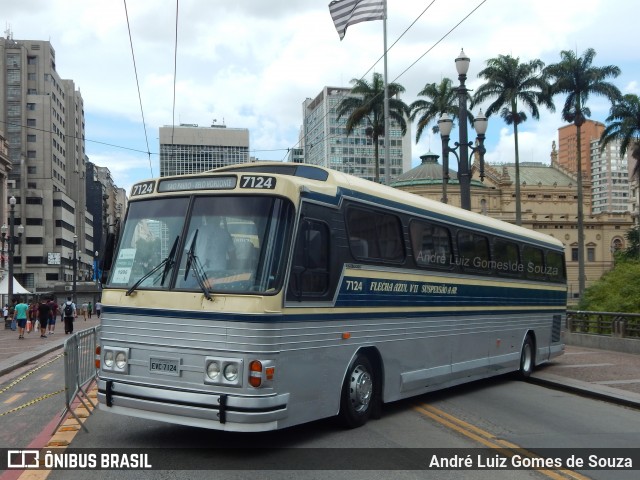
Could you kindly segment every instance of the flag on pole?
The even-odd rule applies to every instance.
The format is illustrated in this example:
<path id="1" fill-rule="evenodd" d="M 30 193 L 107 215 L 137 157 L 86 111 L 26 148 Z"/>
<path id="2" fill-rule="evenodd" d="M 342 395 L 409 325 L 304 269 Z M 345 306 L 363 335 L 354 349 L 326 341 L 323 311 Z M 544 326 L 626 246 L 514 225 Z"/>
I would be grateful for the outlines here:
<path id="1" fill-rule="evenodd" d="M 385 0 L 334 0 L 329 5 L 330 13 L 341 41 L 344 37 L 348 26 L 367 21 L 380 20 L 385 18 Z"/>

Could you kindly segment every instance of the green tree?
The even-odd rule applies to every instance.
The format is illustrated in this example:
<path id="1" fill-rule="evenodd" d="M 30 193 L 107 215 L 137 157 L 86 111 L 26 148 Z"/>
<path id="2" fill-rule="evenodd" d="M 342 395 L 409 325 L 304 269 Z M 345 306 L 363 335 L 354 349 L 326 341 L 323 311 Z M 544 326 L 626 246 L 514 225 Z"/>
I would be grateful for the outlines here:
<path id="1" fill-rule="evenodd" d="M 608 124 L 602 134 L 600 141 L 600 145 L 601 151 L 609 143 L 616 140 L 620 140 L 620 156 L 623 158 L 631 147 L 631 155 L 636 161 L 632 176 L 637 178 L 640 182 L 640 98 L 634 94 L 627 94 L 620 100 L 613 104 L 610 110 L 610 113 L 606 120 Z"/>
<path id="2" fill-rule="evenodd" d="M 579 58 L 575 52 L 566 50 L 560 52 L 561 62 L 545 67 L 545 74 L 549 76 L 552 81 L 552 95 L 561 94 L 566 95 L 565 103 L 562 111 L 562 119 L 576 126 L 577 193 L 578 265 L 579 295 L 583 295 L 585 288 L 584 228 L 583 195 L 582 187 L 581 128 L 585 121 L 586 117 L 590 116 L 590 111 L 586 104 L 591 95 L 601 96 L 614 103 L 621 98 L 620 90 L 606 79 L 617 77 L 620 73 L 620 69 L 613 65 L 598 67 L 592 65 L 596 53 L 594 49 L 588 48 Z"/>
<path id="3" fill-rule="evenodd" d="M 578 308 L 581 310 L 634 313 L 640 313 L 640 261 L 626 260 L 618 260 L 614 269 L 608 272 L 586 290 L 581 300 Z"/>
<path id="4" fill-rule="evenodd" d="M 504 121 L 509 125 L 513 125 L 515 156 L 515 185 L 516 207 L 516 224 L 521 225 L 522 221 L 520 190 L 520 179 L 518 133 L 518 126 L 528 119 L 525 112 L 519 109 L 521 104 L 531 112 L 531 116 L 537 120 L 540 116 L 538 105 L 545 105 L 551 112 L 555 110 L 549 90 L 549 85 L 543 73 L 544 63 L 540 60 L 532 60 L 528 62 L 520 62 L 520 58 L 515 58 L 510 55 L 501 55 L 486 61 L 487 67 L 478 73 L 478 77 L 482 78 L 487 81 L 479 87 L 473 96 L 472 107 L 489 99 L 495 99 L 486 110 L 487 118 L 499 112 Z"/>
<path id="5" fill-rule="evenodd" d="M 438 133 L 439 129 L 437 123 L 438 120 L 443 113 L 447 113 L 454 121 L 457 117 L 459 112 L 457 92 L 452 85 L 452 80 L 448 78 L 443 78 L 439 84 L 434 83 L 426 84 L 418 94 L 427 98 L 414 101 L 410 106 L 411 115 L 410 118 L 413 123 L 420 114 L 416 127 L 416 143 L 419 141 L 425 129 L 432 123 L 436 124 L 432 128 L 433 133 Z"/>
<path id="6" fill-rule="evenodd" d="M 379 138 L 384 136 L 384 125 L 385 121 L 384 106 L 384 81 L 382 75 L 374 72 L 371 84 L 363 79 L 352 79 L 351 83 L 355 86 L 351 89 L 351 95 L 343 99 L 337 106 L 337 118 L 347 117 L 345 128 L 348 136 L 358 127 L 364 127 L 366 135 L 371 138 L 374 146 L 375 170 L 375 181 L 380 182 L 379 142 Z M 406 88 L 396 83 L 387 84 L 389 101 L 389 116 L 391 121 L 395 121 L 400 128 L 403 136 L 407 131 L 407 119 L 410 114 L 409 106 L 397 97 L 404 92 Z M 385 167 L 390 170 L 390 164 Z"/>

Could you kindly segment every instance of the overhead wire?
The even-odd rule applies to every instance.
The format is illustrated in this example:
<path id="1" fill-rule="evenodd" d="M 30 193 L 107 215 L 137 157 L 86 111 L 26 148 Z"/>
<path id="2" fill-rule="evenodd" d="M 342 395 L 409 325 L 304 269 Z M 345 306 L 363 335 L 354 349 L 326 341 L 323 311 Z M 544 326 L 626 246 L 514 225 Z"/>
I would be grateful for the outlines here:
<path id="1" fill-rule="evenodd" d="M 87 139 L 84 141 L 147 154 L 149 158 L 149 164 L 151 171 L 151 176 L 153 176 L 153 170 L 151 162 L 149 146 L 143 107 L 132 39 L 130 25 L 126 3 L 126 0 L 123 0 L 124 4 L 134 69 L 147 149 L 146 151 Z M 391 83 L 395 82 L 405 74 L 462 24 L 482 6 L 488 0 L 483 0 L 432 45 L 421 55 L 398 75 Z M 176 0 L 176 17 L 175 24 L 174 57 L 173 99 L 172 112 L 172 145 L 174 140 L 175 124 L 176 91 L 177 73 L 178 29 L 179 4 L 179 0 Z M 361 81 L 404 36 L 431 7 L 437 0 L 432 0 L 425 8 L 402 33 L 392 44 L 372 65 L 360 78 Z M 252 153 L 284 151 L 286 155 L 291 149 L 299 146 L 305 140 L 305 136 L 290 148 L 286 148 L 263 150 L 252 150 Z M 340 135 L 330 135 L 321 139 L 322 140 Z M 327 111 L 323 118 L 324 118 L 330 113 Z M 373 97 L 372 101 L 378 97 Z"/>
<path id="2" fill-rule="evenodd" d="M 151 175 L 153 178 L 153 170 L 151 162 L 151 153 L 149 149 L 149 145 L 145 119 L 144 113 L 137 70 L 133 45 L 131 31 L 126 2 L 126 0 L 123 0 L 127 24 L 128 33 L 130 42 L 131 51 L 138 94 L 143 126 L 147 148 L 147 152 L 146 152 L 148 156 Z"/>
<path id="3" fill-rule="evenodd" d="M 481 7 L 488 0 L 483 0 L 430 47 L 415 61 L 404 70 L 390 83 L 394 83 L 421 60 L 426 55 L 430 52 Z M 375 66 L 398 42 L 418 20 L 435 2 L 435 0 L 433 0 L 423 11 L 405 30 L 393 43 L 382 56 L 378 58 L 375 62 L 360 79 L 361 81 Z M 333 138 L 336 138 L 342 135 L 335 134 L 326 136 L 320 139 L 322 141 Z M 369 103 L 373 102 L 375 99 L 384 94 L 382 91 L 381 93 L 373 97 L 369 101 Z M 292 148 L 298 147 L 306 137 L 306 135 L 301 139 Z M 327 110 L 321 120 L 323 120 L 328 116 L 330 112 Z M 287 154 L 288 152 L 292 149 L 287 149 Z"/>
<path id="4" fill-rule="evenodd" d="M 179 0 L 176 0 L 175 28 L 174 51 L 174 64 L 173 87 L 173 94 L 172 117 L 172 126 L 171 145 L 174 146 L 175 122 L 176 91 L 177 71 L 177 62 L 178 28 L 178 20 L 179 4 Z M 172 147 L 172 154 L 176 150 Z"/>

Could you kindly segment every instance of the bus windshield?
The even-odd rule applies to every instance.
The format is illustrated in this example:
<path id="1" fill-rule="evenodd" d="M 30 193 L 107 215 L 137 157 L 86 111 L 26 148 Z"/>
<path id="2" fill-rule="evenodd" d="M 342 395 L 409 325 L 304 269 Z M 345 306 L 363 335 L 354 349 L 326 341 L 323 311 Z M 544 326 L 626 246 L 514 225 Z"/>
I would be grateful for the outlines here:
<path id="1" fill-rule="evenodd" d="M 195 290 L 209 296 L 209 292 L 260 293 L 274 293 L 281 287 L 287 248 L 293 222 L 293 207 L 290 202 L 279 198 L 259 196 L 195 196 L 180 198 L 165 198 L 131 202 L 107 287 L 128 289 L 127 295 L 138 289 Z"/>

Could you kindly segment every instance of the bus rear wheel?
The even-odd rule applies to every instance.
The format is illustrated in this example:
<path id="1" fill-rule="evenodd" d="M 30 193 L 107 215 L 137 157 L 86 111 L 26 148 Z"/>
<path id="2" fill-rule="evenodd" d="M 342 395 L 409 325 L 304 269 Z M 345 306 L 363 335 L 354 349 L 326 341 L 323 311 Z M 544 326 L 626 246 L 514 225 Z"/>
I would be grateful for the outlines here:
<path id="1" fill-rule="evenodd" d="M 531 335 L 527 335 L 523 344 L 521 354 L 520 362 L 520 366 L 518 372 L 519 378 L 525 379 L 529 377 L 534 370 L 535 360 L 535 354 L 534 343 L 532 339 Z"/>
<path id="2" fill-rule="evenodd" d="M 355 428 L 364 425 L 371 416 L 376 401 L 375 396 L 377 391 L 376 384 L 377 379 L 371 363 L 367 357 L 362 354 L 358 354 L 350 366 L 343 383 L 341 394 L 340 412 L 339 416 L 342 424 L 348 428 Z"/>

